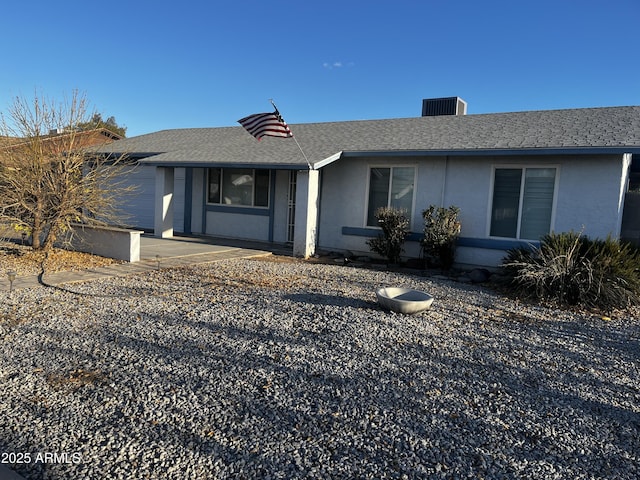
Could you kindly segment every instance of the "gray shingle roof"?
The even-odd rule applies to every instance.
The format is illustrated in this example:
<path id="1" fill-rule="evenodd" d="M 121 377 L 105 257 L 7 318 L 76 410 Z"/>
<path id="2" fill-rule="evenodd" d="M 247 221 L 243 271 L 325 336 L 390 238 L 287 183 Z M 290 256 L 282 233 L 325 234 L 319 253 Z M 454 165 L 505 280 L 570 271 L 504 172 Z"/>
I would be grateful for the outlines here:
<path id="1" fill-rule="evenodd" d="M 312 164 L 317 164 L 338 153 L 382 153 L 464 154 L 506 152 L 512 153 L 556 150 L 567 151 L 612 151 L 640 153 L 640 106 L 633 106 L 467 115 L 299 124 L 290 125 L 296 138 Z M 212 164 L 229 165 L 306 166 L 306 162 L 293 139 L 264 137 L 259 143 L 240 126 L 232 127 L 165 130 L 114 142 L 100 150 L 104 152 L 130 153 L 139 156 L 147 156 L 146 163 L 185 165 Z"/>

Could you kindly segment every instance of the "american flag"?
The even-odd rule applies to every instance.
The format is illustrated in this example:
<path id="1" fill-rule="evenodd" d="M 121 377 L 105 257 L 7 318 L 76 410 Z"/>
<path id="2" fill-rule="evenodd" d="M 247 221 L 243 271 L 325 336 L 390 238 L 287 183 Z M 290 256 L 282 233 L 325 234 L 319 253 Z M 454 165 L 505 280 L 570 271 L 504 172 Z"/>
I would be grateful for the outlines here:
<path id="1" fill-rule="evenodd" d="M 289 138 L 294 136 L 291 131 L 276 108 L 275 111 L 271 113 L 261 113 L 250 115 L 239 120 L 238 121 L 249 133 L 259 140 L 264 136 L 269 136 Z"/>

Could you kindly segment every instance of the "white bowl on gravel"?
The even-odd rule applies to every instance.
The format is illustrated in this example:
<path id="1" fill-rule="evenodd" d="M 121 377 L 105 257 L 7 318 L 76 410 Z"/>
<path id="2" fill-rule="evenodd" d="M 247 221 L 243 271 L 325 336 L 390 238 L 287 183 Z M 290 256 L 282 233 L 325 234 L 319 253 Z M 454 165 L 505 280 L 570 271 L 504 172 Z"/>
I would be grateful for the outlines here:
<path id="1" fill-rule="evenodd" d="M 385 287 L 377 290 L 376 294 L 378 301 L 382 308 L 399 313 L 408 314 L 416 313 L 424 310 L 429 309 L 434 299 L 431 295 L 421 291 L 397 287 Z"/>

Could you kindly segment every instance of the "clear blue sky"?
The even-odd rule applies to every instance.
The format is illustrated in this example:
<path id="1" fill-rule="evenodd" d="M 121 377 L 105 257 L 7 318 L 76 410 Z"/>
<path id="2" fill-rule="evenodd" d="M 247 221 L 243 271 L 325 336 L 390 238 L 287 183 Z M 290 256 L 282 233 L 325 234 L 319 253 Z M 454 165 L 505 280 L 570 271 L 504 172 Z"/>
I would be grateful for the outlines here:
<path id="1" fill-rule="evenodd" d="M 468 113 L 476 113 L 619 105 L 640 105 L 640 0 L 338 0 L 240 1 L 186 0 L 179 2 L 152 0 L 115 0 L 100 2 L 74 0 L 50 1 L 7 1 L 0 14 L 0 34 L 3 46 L 0 73 L 0 110 L 4 111 L 15 96 L 33 97 L 35 91 L 56 99 L 77 89 L 85 94 L 95 110 L 127 127 L 128 137 L 168 128 L 232 126 L 244 115 L 270 110 L 269 98 L 274 99 L 288 124 L 419 116 L 423 97 L 460 96 L 468 102 Z"/>

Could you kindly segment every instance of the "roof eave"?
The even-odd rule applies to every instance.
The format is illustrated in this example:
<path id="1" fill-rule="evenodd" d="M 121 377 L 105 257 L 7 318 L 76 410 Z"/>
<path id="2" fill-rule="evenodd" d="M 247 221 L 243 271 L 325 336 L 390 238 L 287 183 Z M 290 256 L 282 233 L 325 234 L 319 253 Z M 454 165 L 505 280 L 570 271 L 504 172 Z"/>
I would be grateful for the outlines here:
<path id="1" fill-rule="evenodd" d="M 267 162 L 259 163 L 237 162 L 218 162 L 214 161 L 198 162 L 178 162 L 155 160 L 149 158 L 139 160 L 140 164 L 148 166 L 182 168 L 255 168 L 266 168 L 276 170 L 309 170 L 308 165 L 303 163 L 271 163 Z"/>
<path id="2" fill-rule="evenodd" d="M 348 151 L 340 152 L 342 157 L 358 157 L 369 156 L 373 157 L 438 156 L 502 156 L 525 155 L 574 155 L 597 154 L 601 155 L 612 154 L 623 154 L 627 153 L 640 154 L 640 146 L 617 146 L 613 147 L 554 147 L 532 148 L 512 148 L 464 149 L 415 150 L 360 151 Z"/>
<path id="3" fill-rule="evenodd" d="M 318 169 L 322 168 L 327 165 L 336 161 L 342 157 L 344 151 L 340 151 L 318 162 L 314 163 L 313 164 L 313 169 Z"/>
<path id="4" fill-rule="evenodd" d="M 393 150 L 369 151 L 365 150 L 351 151 L 339 151 L 311 165 L 313 169 L 320 169 L 342 158 L 369 157 L 421 157 L 454 156 L 478 157 L 487 156 L 532 156 L 571 155 L 605 155 L 640 154 L 640 146 L 607 146 L 603 147 L 555 147 L 533 148 L 512 148 L 464 149 L 410 150 Z M 148 166 L 201 168 L 212 167 L 239 168 L 263 168 L 287 170 L 308 170 L 308 164 L 300 163 L 255 162 L 237 161 L 193 161 L 187 162 L 153 159 L 164 152 L 137 152 L 124 155 L 131 159 Z"/>

